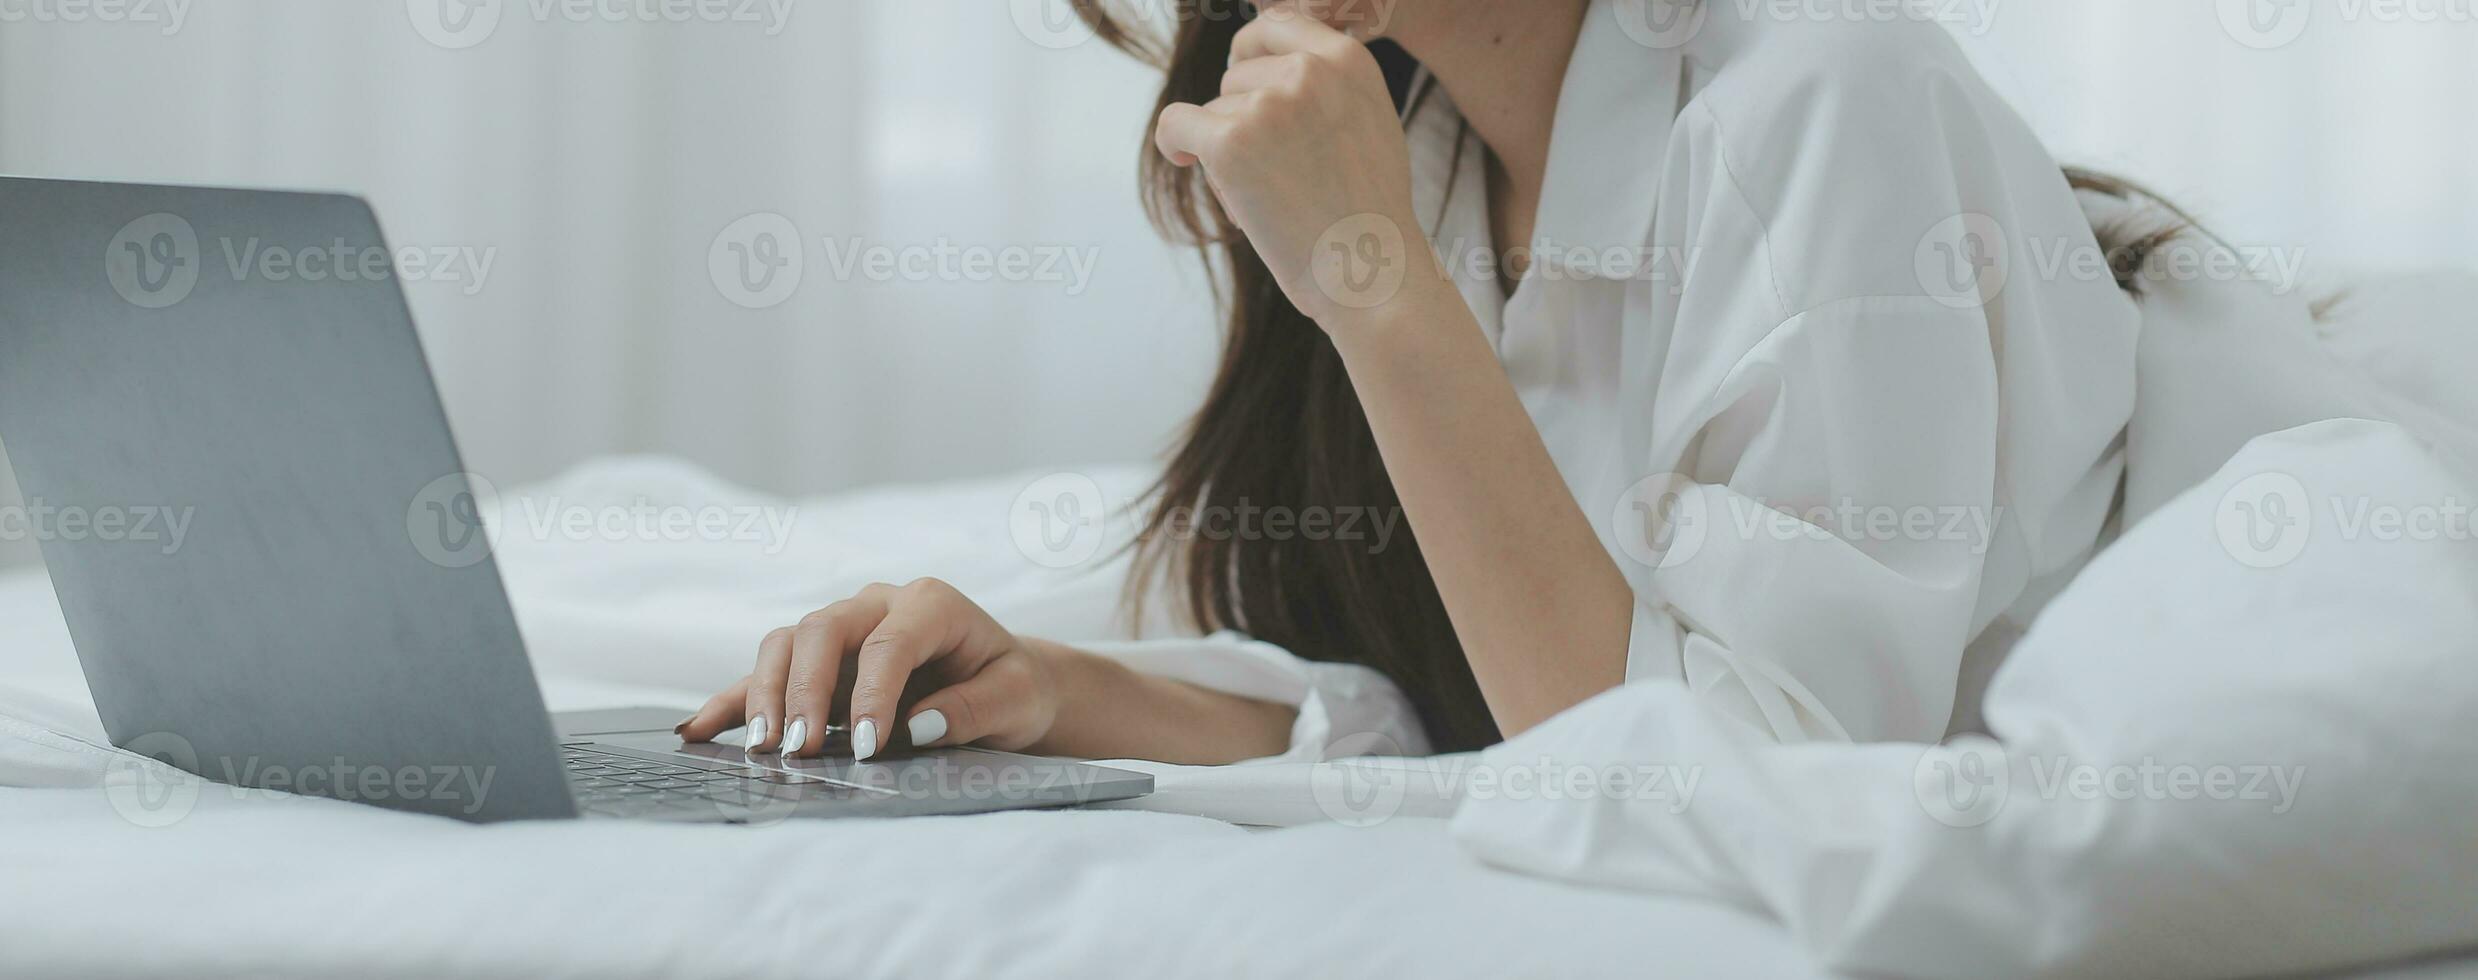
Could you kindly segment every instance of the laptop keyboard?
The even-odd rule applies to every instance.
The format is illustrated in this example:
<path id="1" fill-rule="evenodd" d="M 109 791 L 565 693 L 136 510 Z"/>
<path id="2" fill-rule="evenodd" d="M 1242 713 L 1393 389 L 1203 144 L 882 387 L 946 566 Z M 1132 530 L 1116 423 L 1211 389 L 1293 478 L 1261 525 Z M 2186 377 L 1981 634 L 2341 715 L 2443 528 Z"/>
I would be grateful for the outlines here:
<path id="1" fill-rule="evenodd" d="M 621 817 L 683 817 L 719 813 L 736 819 L 768 811 L 779 812 L 798 802 L 855 795 L 859 788 L 797 774 L 754 770 L 719 771 L 601 752 L 578 746 L 562 746 L 562 757 L 570 786 L 580 808 L 591 815 Z"/>

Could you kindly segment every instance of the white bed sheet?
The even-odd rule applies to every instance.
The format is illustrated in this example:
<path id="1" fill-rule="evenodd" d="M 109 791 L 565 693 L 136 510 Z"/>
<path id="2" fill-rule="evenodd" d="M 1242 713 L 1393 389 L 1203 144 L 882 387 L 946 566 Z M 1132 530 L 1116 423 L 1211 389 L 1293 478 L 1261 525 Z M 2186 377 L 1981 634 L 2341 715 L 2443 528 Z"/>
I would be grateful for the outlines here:
<path id="1" fill-rule="evenodd" d="M 1386 802 L 1387 820 L 1252 831 L 1207 817 L 1123 809 L 900 821 L 791 821 L 763 828 L 589 822 L 475 827 L 304 797 L 236 795 L 210 783 L 170 826 L 146 826 L 162 811 L 115 805 L 112 773 L 134 759 L 94 744 L 103 738 L 48 582 L 33 571 L 0 575 L 0 976 L 1824 976 L 1771 917 L 1707 898 L 1641 895 L 1562 884 L 1480 866 L 1445 831 L 1451 800 L 1418 797 Z M 870 529 L 878 547 L 814 530 L 784 557 L 735 556 L 692 547 L 543 546 L 511 541 L 503 552 L 547 698 L 556 711 L 635 704 L 689 705 L 701 695 L 697 682 L 741 666 L 744 644 L 721 639 L 818 591 L 910 570 L 823 559 L 786 579 L 744 592 L 751 576 L 793 575 L 802 549 L 892 552 L 919 530 L 913 575 L 987 547 L 982 533 L 954 533 L 953 514 L 1003 515 L 1012 481 L 816 501 L 801 513 L 810 522 Z M 1335 786 L 1333 766 L 1198 770 L 1155 766 L 1163 791 L 1142 804 L 1279 825 L 1312 821 L 1338 811 L 1315 788 Z M 1107 604 L 1092 578 L 1054 585 L 1054 601 L 1036 601 L 1037 584 L 978 576 L 1001 615 L 1046 619 L 1062 636 Z M 562 481 L 562 493 L 617 494 L 625 487 L 683 499 L 726 492 L 693 473 L 631 460 Z M 2382 973 L 2406 979 L 2466 975 L 2478 960 L 2439 960 Z"/>
<path id="2" fill-rule="evenodd" d="M 346 804 L 204 786 L 169 826 L 151 826 L 165 810 L 127 803 L 133 758 L 107 749 L 47 579 L 26 571 L 0 576 L 0 828 L 0 976 L 953 976 L 1640 976 L 1655 966 L 1685 975 L 1818 976 L 1769 918 L 1724 904 L 1585 889 L 1486 869 L 1461 852 L 1418 799 L 1378 824 L 1263 831 L 1178 813 L 1102 810 L 891 821 L 789 821 L 766 827 L 696 827 L 590 822 L 475 827 Z M 795 545 L 772 557 L 715 546 L 505 542 L 501 551 L 548 700 L 555 710 L 646 704 L 692 706 L 709 678 L 744 669 L 754 627 L 865 580 L 936 573 L 957 578 L 1012 622 L 1043 621 L 1055 635 L 1093 634 L 1115 571 L 1045 583 L 984 557 L 992 529 L 954 515 L 985 515 L 999 535 L 1016 480 L 839 498 L 805 504 Z M 1248 770 L 1155 769 L 1164 791 L 1146 804 L 1290 824 L 1320 816 L 1308 765 Z M 647 493 L 664 499 L 711 499 L 736 492 L 681 468 L 629 460 L 580 472 L 556 486 L 572 500 Z"/>
<path id="3" fill-rule="evenodd" d="M 0 974 L 14 977 L 224 975 L 275 977 L 1056 976 L 1640 976 L 1656 962 L 1685 976 L 1814 976 L 1774 927 L 1751 914 L 1705 903 L 1620 896 L 1480 869 L 1461 855 L 1435 820 L 1399 820 L 1373 828 L 1318 827 L 1259 834 L 1201 818 L 1126 812 L 1033 813 L 896 821 L 795 821 L 754 829 L 587 822 L 474 827 L 318 800 L 235 801 L 211 791 L 177 828 L 146 830 L 117 819 L 99 792 L 72 790 L 0 790 L 0 865 L 12 869 L 0 930 Z"/>

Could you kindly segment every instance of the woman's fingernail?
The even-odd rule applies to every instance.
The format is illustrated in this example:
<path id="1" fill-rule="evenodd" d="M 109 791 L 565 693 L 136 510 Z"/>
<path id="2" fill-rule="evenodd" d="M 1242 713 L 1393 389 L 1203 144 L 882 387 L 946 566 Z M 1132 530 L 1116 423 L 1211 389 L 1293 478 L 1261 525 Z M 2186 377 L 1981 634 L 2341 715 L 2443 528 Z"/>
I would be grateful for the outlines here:
<path id="1" fill-rule="evenodd" d="M 808 724 L 805 718 L 795 718 L 788 724 L 781 752 L 787 758 L 801 750 L 805 745 L 808 732 Z"/>
<path id="2" fill-rule="evenodd" d="M 908 733 L 912 742 L 917 746 L 927 746 L 944 737 L 949 729 L 949 724 L 942 712 L 932 709 L 915 714 L 908 722 Z"/>
<path id="3" fill-rule="evenodd" d="M 754 750 L 766 741 L 769 730 L 768 718 L 761 715 L 747 721 L 744 743 L 744 750 Z"/>
<path id="4" fill-rule="evenodd" d="M 853 732 L 852 739 L 855 761 L 865 761 L 876 754 L 878 747 L 878 730 L 874 719 L 865 719 L 858 723 Z"/>
<path id="5" fill-rule="evenodd" d="M 686 728 L 697 719 L 694 715 L 675 726 L 673 730 L 675 734 L 684 734 Z"/>

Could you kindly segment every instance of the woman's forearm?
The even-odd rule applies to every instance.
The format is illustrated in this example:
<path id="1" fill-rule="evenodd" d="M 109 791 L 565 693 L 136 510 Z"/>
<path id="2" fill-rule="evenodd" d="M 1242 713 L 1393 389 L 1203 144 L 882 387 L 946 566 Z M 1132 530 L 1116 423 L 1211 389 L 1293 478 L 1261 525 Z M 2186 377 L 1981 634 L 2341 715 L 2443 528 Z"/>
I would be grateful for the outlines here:
<path id="1" fill-rule="evenodd" d="M 1258 17 L 1236 33 L 1220 96 L 1205 104 L 1165 104 L 1154 129 L 1155 147 L 1172 167 L 1204 167 L 1213 196 L 1296 306 L 1326 329 L 1339 347 L 1450 618 L 1500 729 L 1517 732 L 1622 681 L 1634 598 L 1574 499 L 1467 307 L 1433 258 L 1389 297 L 1356 277 L 1370 248 L 1415 257 L 1393 239 L 1426 251 L 1410 176 L 1411 155 L 1383 66 L 1363 42 L 1315 17 Z"/>
<path id="2" fill-rule="evenodd" d="M 1349 370 L 1383 458 L 1480 688 L 1501 730 L 1509 737 L 1622 682 L 1634 604 L 1632 589 L 1597 538 L 1466 304 L 1448 281 L 1407 286 L 1395 300 L 1345 323 L 1326 323 Z"/>
<path id="3" fill-rule="evenodd" d="M 1217 765 L 1282 754 L 1287 751 L 1297 713 L 1293 707 L 1211 691 L 1185 683 L 1141 674 L 1115 661 L 1048 641 L 1026 640 L 1055 673 L 1060 704 L 1050 732 L 1031 748 L 1037 753 L 1083 758 L 1137 758 L 1184 765 Z"/>

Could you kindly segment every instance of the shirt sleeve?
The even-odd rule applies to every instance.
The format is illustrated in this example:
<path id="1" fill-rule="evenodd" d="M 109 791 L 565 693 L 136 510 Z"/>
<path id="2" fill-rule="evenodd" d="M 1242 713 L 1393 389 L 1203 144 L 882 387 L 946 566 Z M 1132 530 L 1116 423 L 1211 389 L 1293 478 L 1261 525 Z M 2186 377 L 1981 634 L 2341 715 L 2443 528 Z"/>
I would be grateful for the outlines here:
<path id="1" fill-rule="evenodd" d="M 1643 283 L 1629 300 L 1642 340 L 1630 340 L 1620 442 L 1632 487 L 1610 534 L 1638 598 L 1629 653 L 1629 678 L 1674 677 L 1716 712 L 1771 740 L 1938 741 L 1951 725 L 1966 648 L 2048 575 L 2088 557 L 2105 522 L 2121 468 L 2120 439 L 2131 410 L 2137 312 L 2104 267 L 2056 260 L 2098 254 L 2090 225 L 2053 159 L 1935 37 L 1910 45 L 1844 45 L 1829 57 L 1773 54 L 1718 81 L 1680 117 L 1654 224 L 1653 244 L 1695 257 L 1693 273 L 1678 290 Z"/>
<path id="2" fill-rule="evenodd" d="M 1972 315 L 1914 302 L 1871 299 L 1810 311 L 1782 324 L 1728 372 L 1708 403 L 1716 406 L 1675 471 L 1640 485 L 1653 549 L 1632 569 L 1638 597 L 1628 655 L 1629 680 L 1666 676 L 1681 680 L 1710 707 L 1774 740 L 1936 739 L 1947 727 L 1962 652 L 1979 627 L 1978 599 L 1997 516 L 1997 400 L 1985 325 Z"/>
<path id="3" fill-rule="evenodd" d="M 1355 756 L 1425 756 L 1431 748 L 1413 708 L 1397 687 L 1379 672 L 1360 665 L 1309 661 L 1276 646 L 1231 631 L 1198 638 L 1078 644 L 1079 648 L 1148 675 L 1179 681 L 1216 692 L 1295 707 L 1298 713 L 1287 752 L 1257 762 L 1318 762 Z"/>

